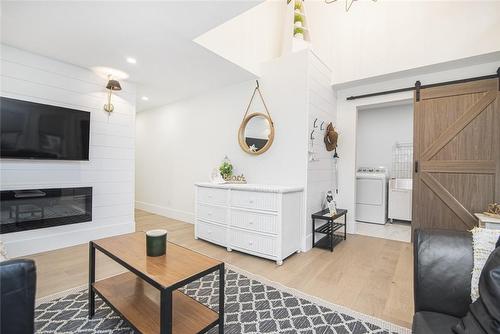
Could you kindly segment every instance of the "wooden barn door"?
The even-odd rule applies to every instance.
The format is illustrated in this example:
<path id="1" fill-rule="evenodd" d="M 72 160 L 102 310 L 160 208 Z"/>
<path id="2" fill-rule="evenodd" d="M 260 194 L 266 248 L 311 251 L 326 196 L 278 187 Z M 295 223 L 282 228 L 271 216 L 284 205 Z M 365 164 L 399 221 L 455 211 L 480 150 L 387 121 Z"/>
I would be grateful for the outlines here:
<path id="1" fill-rule="evenodd" d="M 413 228 L 435 228 L 461 230 L 469 230 L 478 223 L 473 214 L 484 211 L 489 203 L 500 202 L 500 95 L 498 78 L 422 89 L 419 96 L 415 91 L 414 110 L 414 159 L 415 166 L 413 186 Z"/>

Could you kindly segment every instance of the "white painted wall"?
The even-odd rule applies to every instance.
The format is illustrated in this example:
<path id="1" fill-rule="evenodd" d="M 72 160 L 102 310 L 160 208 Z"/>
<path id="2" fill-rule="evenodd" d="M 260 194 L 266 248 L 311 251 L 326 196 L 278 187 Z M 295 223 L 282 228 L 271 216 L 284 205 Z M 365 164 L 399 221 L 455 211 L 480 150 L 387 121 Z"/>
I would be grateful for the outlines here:
<path id="1" fill-rule="evenodd" d="M 313 49 L 328 62 L 333 71 L 333 83 L 338 84 L 449 61 L 493 52 L 500 51 L 500 1 L 355 1 L 349 12 L 345 12 L 345 1 L 327 4 L 320 0 L 314 1 L 307 0 L 305 4 L 311 28 Z"/>
<path id="2" fill-rule="evenodd" d="M 255 86 L 255 82 L 248 82 L 218 90 L 157 109 L 139 113 L 137 117 L 136 158 L 136 204 L 138 208 L 183 221 L 192 222 L 194 209 L 194 183 L 208 181 L 211 170 L 219 164 L 226 154 L 235 166 L 235 174 L 244 173 L 249 183 L 272 184 L 304 187 L 303 210 L 301 221 L 302 250 L 310 249 L 311 233 L 310 213 L 321 209 L 324 193 L 334 187 L 334 170 L 332 154 L 326 151 L 323 141 L 324 130 L 319 130 L 319 121 L 316 136 L 316 157 L 318 161 L 308 162 L 308 144 L 314 118 L 322 120 L 335 123 L 335 96 L 330 84 L 330 69 L 309 50 L 303 50 L 263 64 L 263 75 L 259 80 L 262 92 L 275 126 L 275 137 L 273 145 L 263 155 L 253 156 L 242 151 L 237 140 L 238 130 L 246 107 Z M 264 111 L 257 97 L 249 112 Z"/>
<path id="3" fill-rule="evenodd" d="M 284 21 L 284 16 L 287 2 L 283 1 L 267 0 L 251 9 L 195 38 L 194 41 L 205 47 L 211 51 L 257 75 L 263 74 L 261 64 L 276 58 L 280 56 L 281 52 Z"/>
<path id="4" fill-rule="evenodd" d="M 335 162 L 333 158 L 333 152 L 328 152 L 325 147 L 324 140 L 325 129 L 329 122 L 336 126 L 336 101 L 334 92 L 330 85 L 331 70 L 312 52 L 310 52 L 308 62 L 308 122 L 307 126 L 308 130 L 308 136 L 309 150 L 314 149 L 312 156 L 314 160 L 308 158 L 307 173 L 306 204 L 306 230 L 306 239 L 303 248 L 310 249 L 312 245 L 312 227 L 311 214 L 322 210 L 324 201 L 325 195 L 328 190 L 335 191 Z M 314 130 L 312 145 L 311 145 L 310 134 Z M 316 128 L 313 126 L 316 119 Z M 318 234 L 318 237 L 325 236 Z"/>
<path id="5" fill-rule="evenodd" d="M 123 90 L 113 96 L 114 112 L 111 116 L 101 109 L 106 100 L 105 85 L 106 81 L 88 70 L 23 51 L 1 44 L 1 88 L 0 92 L 2 96 L 77 109 L 91 112 L 90 161 L 72 161 L 0 160 L 1 190 L 93 186 L 93 218 L 91 222 L 5 234 L 1 234 L 1 240 L 5 242 L 8 254 L 13 257 L 70 246 L 87 242 L 93 239 L 134 231 L 134 155 L 135 107 L 135 86 L 125 82 L 121 82 Z"/>
<path id="6" fill-rule="evenodd" d="M 413 142 L 413 104 L 406 104 L 402 105 L 363 109 L 358 111 L 357 135 L 356 146 L 356 167 L 386 167 L 390 176 L 392 168 L 392 155 L 395 142 L 408 143 Z"/>
<path id="7" fill-rule="evenodd" d="M 348 217 L 351 225 L 355 226 L 355 192 L 356 149 L 358 117 L 358 110 L 369 106 L 373 106 L 378 104 L 411 102 L 413 98 L 413 92 L 406 92 L 347 101 L 346 98 L 353 95 L 357 95 L 412 86 L 419 79 L 423 84 L 427 84 L 493 74 L 500 65 L 500 61 L 487 63 L 448 70 L 437 70 L 433 73 L 424 73 L 420 74 L 416 73 L 410 76 L 402 77 L 384 81 L 337 91 L 337 112 L 340 135 L 339 142 L 339 175 L 340 203 L 341 207 L 348 209 L 350 213 Z M 442 67 L 447 68 L 446 63 Z"/>
<path id="8" fill-rule="evenodd" d="M 249 183 L 305 186 L 306 180 L 306 109 L 306 52 L 301 52 L 263 64 L 263 74 L 259 81 L 262 92 L 275 126 L 275 136 L 273 145 L 264 154 L 256 156 L 245 153 L 239 146 L 237 137 L 239 127 L 256 83 L 251 81 L 217 90 L 153 110 L 142 112 L 137 115 L 136 150 L 136 195 L 137 207 L 169 217 L 189 222 L 193 221 L 194 203 L 194 183 L 208 181 L 213 168 L 219 166 L 225 155 L 229 157 L 235 168 L 235 173 L 244 173 Z M 257 95 L 249 112 L 264 111 Z"/>

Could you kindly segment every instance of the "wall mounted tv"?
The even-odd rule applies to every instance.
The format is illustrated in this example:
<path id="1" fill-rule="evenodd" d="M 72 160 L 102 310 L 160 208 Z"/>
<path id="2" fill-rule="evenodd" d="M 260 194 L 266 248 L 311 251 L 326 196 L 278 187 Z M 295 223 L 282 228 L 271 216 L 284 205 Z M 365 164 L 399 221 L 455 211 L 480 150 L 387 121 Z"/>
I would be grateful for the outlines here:
<path id="1" fill-rule="evenodd" d="M 84 111 L 2 97 L 0 97 L 0 157 L 4 159 L 35 159 L 58 160 L 89 160 L 90 113 Z"/>

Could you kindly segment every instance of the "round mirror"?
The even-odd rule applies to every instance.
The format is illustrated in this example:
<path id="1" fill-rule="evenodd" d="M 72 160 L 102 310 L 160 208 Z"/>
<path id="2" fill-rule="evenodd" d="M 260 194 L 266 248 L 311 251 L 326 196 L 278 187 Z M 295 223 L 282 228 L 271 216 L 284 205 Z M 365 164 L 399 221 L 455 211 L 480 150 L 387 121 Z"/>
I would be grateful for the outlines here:
<path id="1" fill-rule="evenodd" d="M 241 125 L 239 131 L 239 143 L 242 149 L 247 153 L 256 155 L 261 154 L 268 150 L 272 144 L 274 137 L 274 127 L 271 119 L 267 114 L 259 113 L 254 113 L 246 116 Z"/>

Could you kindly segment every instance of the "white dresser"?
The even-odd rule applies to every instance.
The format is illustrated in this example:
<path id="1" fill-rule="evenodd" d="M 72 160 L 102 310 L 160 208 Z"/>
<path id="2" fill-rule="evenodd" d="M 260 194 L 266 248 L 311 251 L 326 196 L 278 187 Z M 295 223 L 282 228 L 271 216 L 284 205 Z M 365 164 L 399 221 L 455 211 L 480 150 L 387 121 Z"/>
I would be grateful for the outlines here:
<path id="1" fill-rule="evenodd" d="M 251 184 L 225 184 L 197 183 L 196 187 L 195 224 L 195 239 L 200 238 L 225 247 L 229 251 L 236 250 L 250 254 L 274 260 L 280 266 L 286 257 L 300 250 L 300 225 L 302 212 L 302 188 Z"/>

